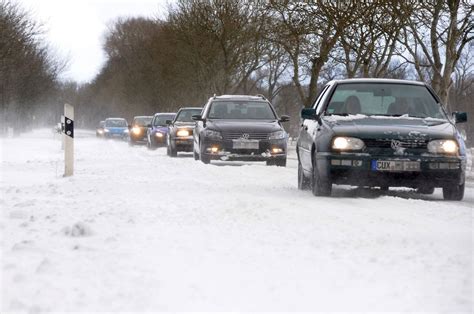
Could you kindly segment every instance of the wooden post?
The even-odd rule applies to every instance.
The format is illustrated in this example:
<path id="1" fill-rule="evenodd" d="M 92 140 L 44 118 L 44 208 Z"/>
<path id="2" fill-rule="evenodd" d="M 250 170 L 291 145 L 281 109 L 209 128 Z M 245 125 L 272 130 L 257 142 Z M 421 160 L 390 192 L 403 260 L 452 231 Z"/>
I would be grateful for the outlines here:
<path id="1" fill-rule="evenodd" d="M 65 168 L 64 177 L 72 176 L 74 171 L 74 107 L 66 103 L 64 106 L 64 133 L 63 133 L 65 148 L 64 150 L 65 154 Z"/>

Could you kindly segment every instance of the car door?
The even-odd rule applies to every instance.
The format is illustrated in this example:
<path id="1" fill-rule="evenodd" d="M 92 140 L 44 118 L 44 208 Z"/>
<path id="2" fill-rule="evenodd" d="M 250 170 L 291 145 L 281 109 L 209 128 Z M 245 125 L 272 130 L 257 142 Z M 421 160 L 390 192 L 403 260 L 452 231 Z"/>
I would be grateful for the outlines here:
<path id="1" fill-rule="evenodd" d="M 304 170 L 311 171 L 312 167 L 312 156 L 311 156 L 314 139 L 316 138 L 319 125 L 318 121 L 314 119 L 304 119 L 301 124 L 300 133 L 297 144 L 298 148 L 298 153 L 299 159 Z M 324 100 L 330 89 L 331 85 L 328 84 L 322 89 L 317 98 L 312 108 L 316 110 L 320 109 Z"/>

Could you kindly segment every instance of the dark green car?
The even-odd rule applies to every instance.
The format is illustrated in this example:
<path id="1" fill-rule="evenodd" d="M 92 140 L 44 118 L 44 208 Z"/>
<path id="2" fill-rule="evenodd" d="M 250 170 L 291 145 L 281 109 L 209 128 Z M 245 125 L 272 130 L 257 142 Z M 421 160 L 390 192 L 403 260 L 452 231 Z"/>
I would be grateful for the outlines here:
<path id="1" fill-rule="evenodd" d="M 464 141 L 456 127 L 456 123 L 467 122 L 467 113 L 454 112 L 451 117 L 446 113 L 438 97 L 431 88 L 424 83 L 412 81 L 381 79 L 351 79 L 329 82 L 322 90 L 312 108 L 302 109 L 303 121 L 297 145 L 298 163 L 298 189 L 312 189 L 313 194 L 318 196 L 331 194 L 333 184 L 376 187 L 386 190 L 390 187 L 405 187 L 416 188 L 419 193 L 432 194 L 435 188 L 442 188 L 444 198 L 450 200 L 461 200 L 464 195 L 466 160 L 466 149 Z"/>

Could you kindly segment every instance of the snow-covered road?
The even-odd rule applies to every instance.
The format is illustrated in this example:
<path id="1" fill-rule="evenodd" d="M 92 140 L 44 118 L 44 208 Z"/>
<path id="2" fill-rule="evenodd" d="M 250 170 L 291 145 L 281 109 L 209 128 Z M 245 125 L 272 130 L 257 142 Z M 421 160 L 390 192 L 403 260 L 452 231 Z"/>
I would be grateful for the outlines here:
<path id="1" fill-rule="evenodd" d="M 55 311 L 273 311 L 438 311 L 473 312 L 473 247 L 472 218 L 474 199 L 473 183 L 469 182 L 463 202 L 445 202 L 438 188 L 433 196 L 420 196 L 408 190 L 383 191 L 336 186 L 332 198 L 315 198 L 308 192 L 297 191 L 296 182 L 296 160 L 290 160 L 288 168 L 267 167 L 262 163 L 219 163 L 204 165 L 187 155 L 172 159 L 166 156 L 165 150 L 149 151 L 144 147 L 129 147 L 125 142 L 97 140 L 92 133 L 80 132 L 76 138 L 76 171 L 74 177 L 63 179 L 60 142 L 46 129 L 12 139 L 2 139 L 0 176 L 1 312 L 16 311 L 42 312 Z"/>

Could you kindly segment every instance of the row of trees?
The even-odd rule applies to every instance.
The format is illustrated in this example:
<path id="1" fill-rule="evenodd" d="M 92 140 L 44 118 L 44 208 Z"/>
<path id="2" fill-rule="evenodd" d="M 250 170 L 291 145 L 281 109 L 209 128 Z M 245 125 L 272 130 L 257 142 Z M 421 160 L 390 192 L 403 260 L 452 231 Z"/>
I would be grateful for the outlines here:
<path id="1" fill-rule="evenodd" d="M 56 101 L 74 103 L 78 113 L 80 126 L 93 126 L 106 116 L 122 116 L 129 119 L 135 115 L 150 114 L 160 111 L 174 111 L 183 105 L 202 105 L 212 94 L 263 94 L 274 103 L 280 112 L 293 116 L 291 129 L 294 136 L 297 131 L 299 110 L 313 102 L 322 84 L 331 79 L 351 77 L 383 77 L 421 80 L 430 83 L 450 110 L 462 109 L 474 114 L 473 108 L 469 100 L 474 88 L 472 56 L 474 31 L 473 6 L 469 0 L 440 0 L 418 1 L 394 0 L 359 1 L 221 0 L 176 0 L 168 9 L 165 19 L 136 18 L 118 19 L 110 27 L 104 38 L 104 50 L 108 58 L 100 73 L 91 83 L 79 86 L 74 83 L 63 83 L 54 94 Z M 0 57 L 10 68 L 10 72 L 2 70 L 1 75 L 24 75 L 25 71 L 16 71 L 25 68 L 32 69 L 31 60 L 43 57 L 38 75 L 43 75 L 42 79 L 32 77 L 37 85 L 23 93 L 16 87 L 0 87 L 8 105 L 23 104 L 25 108 L 39 99 L 20 100 L 16 98 L 43 94 L 38 91 L 50 91 L 51 87 L 38 85 L 38 81 L 53 86 L 59 68 L 49 57 L 45 46 L 40 45 L 34 33 L 39 29 L 22 15 L 32 42 L 24 47 L 34 47 L 34 58 L 21 59 L 22 53 L 15 52 L 5 59 L 1 48 L 10 47 L 12 42 L 1 27 Z M 2 79 L 17 87 L 29 80 L 17 76 L 16 80 Z M 1 0 L 5 12 L 14 7 Z M 12 57 L 21 58 L 16 61 L 10 61 Z"/>
<path id="2" fill-rule="evenodd" d="M 103 47 L 109 59 L 98 76 L 90 85 L 82 88 L 81 101 L 94 116 L 121 115 L 129 118 L 136 114 L 152 113 L 158 111 L 172 111 L 184 105 L 201 105 L 213 94 L 238 93 L 263 94 L 277 106 L 280 111 L 294 117 L 292 126 L 296 131 L 300 107 L 312 104 L 322 83 L 331 79 L 350 77 L 384 77 L 422 80 L 430 83 L 451 110 L 462 108 L 473 113 L 472 106 L 465 106 L 468 99 L 456 95 L 472 90 L 472 66 L 465 63 L 472 62 L 468 55 L 471 51 L 474 28 L 473 7 L 468 0 L 394 1 L 329 1 L 321 0 L 309 2 L 284 0 L 273 1 L 255 0 L 179 0 L 168 8 L 167 16 L 164 20 L 139 18 L 119 19 L 109 28 Z"/>
<path id="3" fill-rule="evenodd" d="M 57 78 L 62 66 L 52 55 L 42 39 L 41 27 L 29 18 L 27 14 L 16 5 L 7 0 L 0 0 L 0 133 L 5 132 L 7 127 L 13 127 L 18 130 L 24 129 L 32 126 L 42 113 L 42 108 L 47 107 L 51 100 L 51 96 L 58 91 L 58 82 Z"/>

